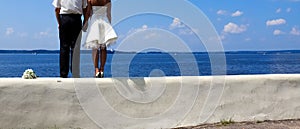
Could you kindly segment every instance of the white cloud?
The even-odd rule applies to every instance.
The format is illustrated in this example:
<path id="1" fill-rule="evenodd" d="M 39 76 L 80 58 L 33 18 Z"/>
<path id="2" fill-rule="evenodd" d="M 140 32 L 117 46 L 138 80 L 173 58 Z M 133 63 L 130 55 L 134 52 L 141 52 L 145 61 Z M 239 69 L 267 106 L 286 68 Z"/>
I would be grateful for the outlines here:
<path id="1" fill-rule="evenodd" d="M 285 11 L 288 13 L 289 13 L 293 10 L 291 8 L 287 8 Z M 279 7 L 276 11 L 276 13 L 281 13 L 282 11 L 281 7 L 280 9 Z"/>
<path id="2" fill-rule="evenodd" d="M 180 35 L 192 35 L 194 32 L 191 30 L 187 28 L 185 29 L 180 29 L 179 32 Z"/>
<path id="3" fill-rule="evenodd" d="M 12 28 L 7 28 L 5 34 L 7 36 L 12 35 L 14 33 L 14 29 Z"/>
<path id="4" fill-rule="evenodd" d="M 233 17 L 237 17 L 240 16 L 244 14 L 242 11 L 238 10 L 236 12 L 232 13 L 229 12 L 225 10 L 218 10 L 217 13 L 219 15 L 227 15 L 225 16 L 230 15 Z"/>
<path id="5" fill-rule="evenodd" d="M 39 35 L 42 36 L 48 36 L 50 34 L 47 32 L 40 32 Z"/>
<path id="6" fill-rule="evenodd" d="M 246 38 L 245 41 L 251 41 L 251 38 Z"/>
<path id="7" fill-rule="evenodd" d="M 191 35 L 195 32 L 197 32 L 197 30 L 195 29 L 191 29 L 184 25 L 179 18 L 174 18 L 172 23 L 170 24 L 169 28 L 170 30 L 177 29 L 179 34 L 182 35 Z"/>
<path id="8" fill-rule="evenodd" d="M 55 36 L 56 38 L 56 35 L 50 30 L 52 29 L 47 28 L 49 29 L 45 29 L 45 31 L 41 31 L 34 34 L 34 38 L 37 39 L 41 39 L 53 37 Z"/>
<path id="9" fill-rule="evenodd" d="M 28 36 L 28 33 L 24 32 L 23 33 L 19 33 L 18 36 L 22 38 L 24 38 Z"/>
<path id="10" fill-rule="evenodd" d="M 5 36 L 9 36 L 13 35 L 18 37 L 19 38 L 24 38 L 28 36 L 28 33 L 26 32 L 16 32 L 14 28 L 10 27 L 11 28 L 7 28 L 6 27 Z"/>
<path id="11" fill-rule="evenodd" d="M 266 23 L 266 25 L 269 26 L 279 25 L 287 23 L 286 22 L 286 20 L 281 18 L 282 19 L 268 20 Z"/>
<path id="12" fill-rule="evenodd" d="M 221 40 L 225 40 L 226 38 L 225 34 L 223 34 L 219 36 L 220 41 Z"/>
<path id="13" fill-rule="evenodd" d="M 140 28 L 136 29 L 133 31 L 134 33 L 137 32 L 144 31 L 148 29 L 148 25 L 144 25 Z"/>
<path id="14" fill-rule="evenodd" d="M 148 25 L 144 25 L 140 28 L 135 29 L 131 29 L 130 31 L 128 31 L 127 35 L 138 32 L 145 31 L 148 29 Z"/>
<path id="15" fill-rule="evenodd" d="M 226 15 L 227 13 L 227 11 L 223 10 L 218 10 L 217 13 L 219 15 Z"/>
<path id="16" fill-rule="evenodd" d="M 49 33 L 46 31 L 42 32 L 35 33 L 34 38 L 37 39 L 41 39 L 49 36 Z"/>
<path id="17" fill-rule="evenodd" d="M 231 22 L 226 25 L 224 27 L 223 31 L 227 33 L 231 33 L 236 34 L 244 32 L 247 30 L 247 26 L 245 25 L 240 25 L 240 26 L 234 23 Z"/>
<path id="18" fill-rule="evenodd" d="M 291 12 L 292 9 L 291 8 L 287 8 L 286 11 L 287 13 Z"/>
<path id="19" fill-rule="evenodd" d="M 231 17 L 232 16 L 233 17 L 237 17 L 243 15 L 243 12 L 242 12 L 238 10 L 236 12 L 232 13 Z"/>
<path id="20" fill-rule="evenodd" d="M 280 30 L 276 29 L 275 31 L 274 29 L 273 35 L 280 35 L 285 33 Z"/>
<path id="21" fill-rule="evenodd" d="M 300 36 L 300 30 L 297 30 L 296 26 L 295 28 L 294 26 L 290 32 L 290 34 Z"/>
<path id="22" fill-rule="evenodd" d="M 184 24 L 182 24 L 181 20 L 178 18 L 174 18 L 172 23 L 170 24 L 169 28 L 172 29 L 185 27 Z"/>
<path id="23" fill-rule="evenodd" d="M 150 30 L 152 29 L 149 29 L 148 25 L 143 25 L 143 26 L 139 28 L 131 29 L 132 30 L 128 31 L 127 36 L 135 33 L 139 33 L 140 32 L 144 34 L 142 37 L 139 37 L 145 40 L 151 39 L 153 38 L 157 38 L 161 36 L 157 33 Z M 122 38 L 126 37 L 124 34 Z"/>
<path id="24" fill-rule="evenodd" d="M 148 26 L 147 25 L 143 25 L 142 28 L 144 30 L 148 29 Z"/>
<path id="25" fill-rule="evenodd" d="M 157 33 L 151 32 L 152 33 L 148 33 L 145 35 L 145 39 L 149 39 L 159 36 Z"/>
<path id="26" fill-rule="evenodd" d="M 281 12 L 281 8 L 278 8 L 276 11 L 276 13 L 280 13 Z"/>

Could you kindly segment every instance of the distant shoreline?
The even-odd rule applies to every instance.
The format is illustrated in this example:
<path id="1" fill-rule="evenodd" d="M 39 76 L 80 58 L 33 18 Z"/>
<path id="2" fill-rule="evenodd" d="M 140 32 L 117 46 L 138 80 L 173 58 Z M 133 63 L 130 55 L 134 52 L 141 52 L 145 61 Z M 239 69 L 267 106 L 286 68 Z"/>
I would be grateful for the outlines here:
<path id="1" fill-rule="evenodd" d="M 225 51 L 225 55 L 226 54 L 295 54 L 300 53 L 300 50 L 268 50 L 264 51 L 260 50 L 258 51 Z M 58 50 L 0 50 L 0 54 L 59 54 L 60 51 Z M 159 54 L 176 53 L 176 54 L 183 53 L 192 53 L 190 52 L 158 52 L 154 51 L 146 52 L 134 52 L 122 51 L 112 50 L 108 50 L 107 53 L 110 54 L 118 53 L 125 54 L 137 54 L 135 53 L 144 54 Z M 208 54 L 208 52 L 191 52 L 194 54 Z M 91 50 L 81 50 L 81 53 L 91 53 Z M 209 52 L 212 54 L 223 54 L 224 52 Z"/>

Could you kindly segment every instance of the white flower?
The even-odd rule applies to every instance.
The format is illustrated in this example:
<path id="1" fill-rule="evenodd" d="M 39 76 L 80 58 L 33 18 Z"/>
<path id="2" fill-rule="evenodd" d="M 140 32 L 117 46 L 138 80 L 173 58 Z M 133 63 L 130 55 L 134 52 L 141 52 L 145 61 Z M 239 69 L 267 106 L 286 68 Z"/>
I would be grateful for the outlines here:
<path id="1" fill-rule="evenodd" d="M 25 70 L 25 72 L 23 74 L 22 78 L 25 79 L 36 79 L 37 77 L 35 73 L 32 69 L 29 69 Z"/>

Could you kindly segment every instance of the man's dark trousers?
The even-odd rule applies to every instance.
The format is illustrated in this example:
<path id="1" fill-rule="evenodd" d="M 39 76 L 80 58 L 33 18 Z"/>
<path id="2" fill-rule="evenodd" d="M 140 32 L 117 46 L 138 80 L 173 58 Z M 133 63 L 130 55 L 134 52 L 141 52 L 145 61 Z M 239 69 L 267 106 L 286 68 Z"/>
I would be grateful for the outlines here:
<path id="1" fill-rule="evenodd" d="M 76 44 L 76 42 L 81 43 L 76 40 L 78 39 L 82 40 L 79 38 L 82 26 L 81 14 L 61 14 L 60 17 L 59 35 L 60 41 L 60 77 L 65 78 L 69 77 L 68 76 L 69 70 L 71 67 L 71 73 L 72 71 L 72 61 L 74 49 L 74 47 L 79 44 Z"/>

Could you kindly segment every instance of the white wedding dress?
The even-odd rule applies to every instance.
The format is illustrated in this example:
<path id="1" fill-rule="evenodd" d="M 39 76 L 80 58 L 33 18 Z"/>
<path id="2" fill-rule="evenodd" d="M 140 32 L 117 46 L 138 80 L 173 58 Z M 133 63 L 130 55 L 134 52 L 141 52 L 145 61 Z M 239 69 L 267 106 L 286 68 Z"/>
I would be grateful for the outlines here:
<path id="1" fill-rule="evenodd" d="M 117 36 L 107 17 L 107 6 L 92 6 L 93 15 L 89 18 L 87 30 L 87 34 L 85 42 L 83 45 L 84 47 L 92 49 L 96 48 L 97 49 L 101 46 L 106 45 L 104 46 L 108 46 L 115 42 L 117 38 Z"/>

